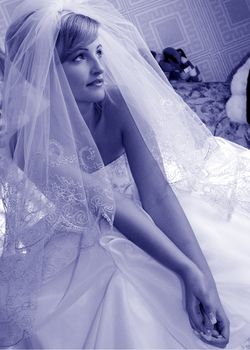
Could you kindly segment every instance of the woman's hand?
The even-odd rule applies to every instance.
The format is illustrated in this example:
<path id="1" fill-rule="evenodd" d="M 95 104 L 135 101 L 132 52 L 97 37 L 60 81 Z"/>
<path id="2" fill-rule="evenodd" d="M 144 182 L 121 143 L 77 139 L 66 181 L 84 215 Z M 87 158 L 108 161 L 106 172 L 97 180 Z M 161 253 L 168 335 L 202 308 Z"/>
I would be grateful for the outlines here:
<path id="1" fill-rule="evenodd" d="M 224 311 L 219 298 L 214 282 L 207 278 L 196 266 L 184 274 L 183 279 L 185 287 L 186 301 L 186 307 L 191 325 L 196 335 L 203 341 L 217 347 L 224 348 L 227 344 L 229 340 L 229 322 Z"/>
<path id="2" fill-rule="evenodd" d="M 115 196 L 116 204 L 116 208 L 114 224 L 125 236 L 145 251 L 164 266 L 173 270 L 183 279 L 185 285 L 187 309 L 191 324 L 198 334 L 201 340 L 218 347 L 225 347 L 228 342 L 229 334 L 229 324 L 219 300 L 218 294 L 212 278 L 206 278 L 207 275 L 202 272 L 193 261 L 184 254 L 154 223 L 142 209 L 136 206 L 134 202 L 120 194 L 116 193 Z M 211 313 L 216 316 L 216 320 L 209 319 Z M 209 334 L 206 332 L 210 329 Z"/>

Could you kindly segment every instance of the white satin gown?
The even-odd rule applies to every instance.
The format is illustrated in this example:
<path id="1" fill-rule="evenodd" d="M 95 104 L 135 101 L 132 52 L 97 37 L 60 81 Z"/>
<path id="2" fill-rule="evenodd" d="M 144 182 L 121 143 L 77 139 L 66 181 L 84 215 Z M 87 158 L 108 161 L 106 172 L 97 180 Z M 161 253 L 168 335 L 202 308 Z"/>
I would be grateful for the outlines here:
<path id="1" fill-rule="evenodd" d="M 33 336 L 20 344 L 18 348 L 74 349 L 95 348 L 110 349 L 131 348 L 170 349 L 189 348 L 214 348 L 199 340 L 192 330 L 183 304 L 181 284 L 176 275 L 162 266 L 127 239 L 118 230 L 102 236 L 94 246 L 82 249 L 74 276 L 61 303 L 60 303 L 72 269 L 72 265 L 67 266 L 52 279 L 43 285 L 38 300 L 38 309 Z M 190 195 L 177 194 L 207 259 L 217 284 L 221 299 L 231 323 L 231 333 L 230 342 L 227 348 L 247 348 L 250 334 L 250 219 L 236 213 L 230 222 L 223 221 L 215 208 Z M 107 170 L 115 190 L 125 194 L 139 204 L 139 196 L 129 168 L 127 157 L 123 155 L 108 165 Z M 67 240 L 63 244 L 67 255 Z"/>

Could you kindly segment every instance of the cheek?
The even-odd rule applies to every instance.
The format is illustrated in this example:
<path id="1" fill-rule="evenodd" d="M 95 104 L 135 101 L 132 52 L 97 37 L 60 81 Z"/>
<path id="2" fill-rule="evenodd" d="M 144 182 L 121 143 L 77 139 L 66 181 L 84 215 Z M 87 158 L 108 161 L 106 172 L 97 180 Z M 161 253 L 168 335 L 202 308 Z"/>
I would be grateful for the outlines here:
<path id="1" fill-rule="evenodd" d="M 69 83 L 72 89 L 73 88 L 80 87 L 80 86 L 83 87 L 87 84 L 86 74 L 83 73 L 85 72 L 75 70 L 74 71 L 69 73 L 67 76 Z"/>
<path id="2" fill-rule="evenodd" d="M 84 89 L 87 83 L 86 74 L 84 74 L 84 72 L 77 70 L 72 71 L 74 72 L 70 71 L 65 72 L 73 95 L 75 99 L 75 100 L 79 100 L 81 97 Z"/>
<path id="3" fill-rule="evenodd" d="M 64 71 L 66 75 L 68 81 L 71 88 L 71 89 L 76 91 L 79 87 L 83 88 L 88 82 L 87 77 L 88 74 L 87 73 L 83 68 L 84 67 L 77 66 L 79 67 L 75 66 L 64 65 Z"/>

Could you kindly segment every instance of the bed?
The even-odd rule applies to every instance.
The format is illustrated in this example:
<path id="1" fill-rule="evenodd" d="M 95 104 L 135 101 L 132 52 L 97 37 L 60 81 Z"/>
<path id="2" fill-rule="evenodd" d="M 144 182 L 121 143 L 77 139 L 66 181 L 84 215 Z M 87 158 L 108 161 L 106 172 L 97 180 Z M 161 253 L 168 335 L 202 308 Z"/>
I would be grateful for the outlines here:
<path id="1" fill-rule="evenodd" d="M 176 91 L 197 114 L 215 136 L 219 136 L 239 144 L 250 149 L 250 125 L 233 122 L 226 115 L 225 105 L 230 96 L 230 83 L 214 82 L 193 82 L 171 81 L 172 85 Z"/>

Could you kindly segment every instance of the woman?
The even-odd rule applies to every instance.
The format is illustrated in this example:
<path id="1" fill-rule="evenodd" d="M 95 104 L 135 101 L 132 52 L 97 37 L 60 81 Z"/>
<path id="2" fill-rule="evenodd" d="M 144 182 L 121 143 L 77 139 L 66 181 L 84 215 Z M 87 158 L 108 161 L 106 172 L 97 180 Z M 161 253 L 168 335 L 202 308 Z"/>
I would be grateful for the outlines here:
<path id="1" fill-rule="evenodd" d="M 1 347 L 34 348 L 198 348 L 241 346 L 249 336 L 249 283 L 247 275 L 250 263 L 247 244 L 249 240 L 247 232 L 250 219 L 242 213 L 249 206 L 248 185 L 249 152 L 212 137 L 168 84 L 137 31 L 107 1 L 32 1 L 26 0 L 18 8 L 6 33 L 6 51 L 3 113 L 6 123 L 5 146 L 2 150 L 2 196 L 6 211 L 6 225 L 5 244 L 1 262 Z M 212 275 L 178 199 L 183 206 L 209 261 L 228 316 L 222 307 Z M 217 214 L 220 208 L 223 213 L 233 217 L 228 221 Z M 225 242 L 230 244 L 225 253 Z M 235 248 L 238 252 L 231 261 Z M 229 338 L 229 320 L 232 324 Z"/>

